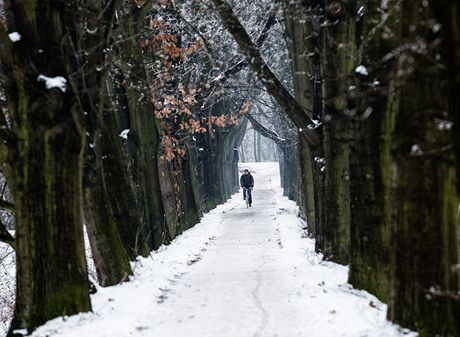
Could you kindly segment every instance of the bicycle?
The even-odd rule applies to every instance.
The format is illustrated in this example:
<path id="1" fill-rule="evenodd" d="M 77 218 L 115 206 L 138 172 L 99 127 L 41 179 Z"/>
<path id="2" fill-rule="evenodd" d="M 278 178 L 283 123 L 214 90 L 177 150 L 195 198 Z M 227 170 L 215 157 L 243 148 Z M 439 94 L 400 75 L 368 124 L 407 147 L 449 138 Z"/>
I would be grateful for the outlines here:
<path id="1" fill-rule="evenodd" d="M 242 187 L 244 191 L 243 194 L 244 198 L 246 202 L 246 206 L 247 208 L 252 207 L 252 194 L 251 192 L 253 187 L 245 188 L 247 187 Z"/>

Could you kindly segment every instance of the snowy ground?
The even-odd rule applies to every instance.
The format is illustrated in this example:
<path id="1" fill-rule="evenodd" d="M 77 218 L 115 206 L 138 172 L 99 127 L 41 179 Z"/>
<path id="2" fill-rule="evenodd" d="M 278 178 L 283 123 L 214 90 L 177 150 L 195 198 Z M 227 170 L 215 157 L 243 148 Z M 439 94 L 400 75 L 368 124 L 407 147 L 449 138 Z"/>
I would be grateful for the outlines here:
<path id="1" fill-rule="evenodd" d="M 0 242 L 0 336 L 5 336 L 14 310 L 15 290 L 15 258 L 14 251 L 7 245 Z"/>
<path id="2" fill-rule="evenodd" d="M 135 275 L 131 282 L 99 290 L 92 298 L 94 313 L 55 319 L 37 330 L 32 336 L 79 337 L 83 336 L 102 337 L 153 336 L 170 337 L 258 337 L 331 336 L 376 337 L 415 336 L 415 334 L 402 330 L 386 321 L 386 306 L 365 292 L 353 290 L 346 282 L 348 268 L 334 264 L 321 262 L 321 257 L 314 252 L 314 242 L 307 238 L 303 229 L 305 225 L 297 216 L 297 207 L 281 195 L 277 164 L 245 164 L 241 168 L 249 167 L 254 173 L 255 181 L 253 208 L 247 209 L 239 194 L 205 216 L 200 224 L 180 236 L 169 246 L 163 248 L 135 265 Z"/>

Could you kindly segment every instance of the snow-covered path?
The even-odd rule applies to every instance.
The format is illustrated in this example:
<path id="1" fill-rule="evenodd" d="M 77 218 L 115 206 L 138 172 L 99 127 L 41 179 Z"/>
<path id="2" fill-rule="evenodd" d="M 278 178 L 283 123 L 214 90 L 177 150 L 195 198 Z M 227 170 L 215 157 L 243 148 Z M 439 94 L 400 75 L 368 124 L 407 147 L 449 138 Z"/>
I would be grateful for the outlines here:
<path id="1" fill-rule="evenodd" d="M 355 336 L 408 336 L 408 331 L 402 331 L 385 320 L 386 306 L 365 292 L 353 290 L 346 282 L 347 267 L 321 262 L 321 257 L 314 253 L 314 242 L 306 237 L 302 228 L 304 224 L 297 216 L 297 207 L 281 195 L 276 164 L 253 164 L 249 168 L 255 172 L 254 208 L 247 209 L 240 195 L 206 215 L 201 224 L 183 234 L 172 244 L 136 265 L 136 275 L 130 283 L 100 290 L 92 299 L 95 313 L 54 320 L 35 332 L 34 336 L 101 336 L 216 337 L 234 337 Z"/>

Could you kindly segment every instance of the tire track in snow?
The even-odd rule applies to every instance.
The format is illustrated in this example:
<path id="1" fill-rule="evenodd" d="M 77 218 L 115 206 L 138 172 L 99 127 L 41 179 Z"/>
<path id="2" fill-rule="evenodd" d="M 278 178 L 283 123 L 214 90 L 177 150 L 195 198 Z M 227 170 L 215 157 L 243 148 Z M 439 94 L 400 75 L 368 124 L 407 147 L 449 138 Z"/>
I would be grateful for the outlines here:
<path id="1" fill-rule="evenodd" d="M 259 297 L 259 293 L 262 283 L 262 274 L 261 270 L 262 266 L 266 263 L 264 258 L 263 261 L 261 265 L 257 268 L 257 272 L 255 289 L 251 293 L 256 305 L 260 310 L 262 315 L 261 323 L 255 332 L 254 331 L 253 337 L 260 337 L 268 321 L 268 312 L 264 307 L 262 304 L 261 298 Z"/>

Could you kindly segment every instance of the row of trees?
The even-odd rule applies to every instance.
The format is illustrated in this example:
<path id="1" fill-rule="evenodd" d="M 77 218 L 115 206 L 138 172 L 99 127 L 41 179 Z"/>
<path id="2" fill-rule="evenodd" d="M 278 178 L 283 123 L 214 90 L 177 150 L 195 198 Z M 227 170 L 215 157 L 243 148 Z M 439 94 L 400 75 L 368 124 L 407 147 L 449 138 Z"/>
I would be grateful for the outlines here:
<path id="1" fill-rule="evenodd" d="M 249 60 L 261 82 L 290 116 L 300 132 L 299 155 L 302 187 L 297 197 L 303 208 L 318 249 L 329 260 L 350 265 L 349 281 L 356 287 L 367 290 L 389 303 L 388 315 L 391 320 L 418 331 L 424 336 L 456 336 L 460 335 L 459 248 L 459 152 L 460 146 L 458 125 L 460 113 L 457 98 L 459 76 L 458 5 L 457 1 L 436 1 L 391 0 L 383 2 L 365 1 L 284 1 L 284 16 L 288 49 L 291 54 L 295 101 L 277 80 L 227 2 L 222 0 L 213 0 L 224 22 Z"/>
<path id="2" fill-rule="evenodd" d="M 0 146 L 1 172 L 7 183 L 7 193 L 3 193 L 0 207 L 15 214 L 15 236 L 11 235 L 4 223 L 0 223 L 0 239 L 13 247 L 16 255 L 16 306 L 9 337 L 24 329 L 30 332 L 51 318 L 91 310 L 90 291 L 84 252 L 83 223 L 87 229 L 99 284 L 107 286 L 128 280 L 132 273 L 130 262 L 169 242 L 184 230 L 196 224 L 203 213 L 228 199 L 238 188 L 238 148 L 242 142 L 247 122 L 240 118 L 252 108 L 248 101 L 234 96 L 222 97 L 219 91 L 226 78 L 216 76 L 217 63 L 223 47 L 202 34 L 194 22 L 189 21 L 176 5 L 167 1 L 98 0 L 90 1 L 33 0 L 29 1 L 5 1 L 0 36 L 1 82 L 4 96 L 0 124 Z"/>
<path id="3" fill-rule="evenodd" d="M 7 180 L 12 199 L 2 201 L 1 207 L 14 211 L 16 222 L 15 239 L 0 225 L 0 239 L 15 247 L 17 259 L 17 294 L 15 318 L 10 329 L 32 329 L 55 316 L 90 310 L 82 233 L 83 216 L 87 228 L 100 284 L 111 285 L 127 279 L 131 273 L 129 261 L 166 243 L 198 220 L 202 212 L 225 200 L 237 187 L 238 150 L 249 120 L 253 129 L 277 144 L 286 196 L 298 201 L 324 258 L 350 265 L 350 282 L 356 287 L 370 291 L 389 304 L 389 319 L 421 332 L 422 336 L 456 336 L 460 335 L 458 208 L 460 139 L 457 93 L 460 83 L 460 42 L 458 38 L 458 9 L 456 1 L 392 0 L 377 2 L 369 0 L 287 0 L 233 1 L 232 6 L 226 1 L 56 0 L 5 1 L 0 48 L 2 86 L 6 97 L 0 122 L 2 172 Z"/>

